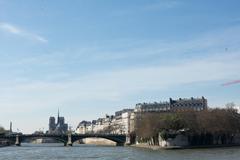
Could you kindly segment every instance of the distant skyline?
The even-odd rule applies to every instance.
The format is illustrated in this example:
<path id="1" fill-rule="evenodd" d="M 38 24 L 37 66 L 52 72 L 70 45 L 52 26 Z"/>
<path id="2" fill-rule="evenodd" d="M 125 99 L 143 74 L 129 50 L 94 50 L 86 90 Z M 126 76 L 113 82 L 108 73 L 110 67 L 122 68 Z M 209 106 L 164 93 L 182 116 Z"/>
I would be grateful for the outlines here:
<path id="1" fill-rule="evenodd" d="M 233 81 L 240 80 L 240 1 L 234 0 L 209 1 L 183 0 L 108 0 L 102 1 L 96 0 L 86 1 L 82 0 L 60 1 L 54 0 L 50 1 L 46 0 L 35 1 L 31 0 L 0 0 L 0 93 L 0 125 L 8 128 L 11 120 L 13 124 L 13 130 L 19 130 L 26 133 L 31 133 L 40 128 L 48 129 L 48 116 L 56 116 L 59 107 L 60 113 L 74 129 L 81 120 L 90 120 L 98 118 L 124 108 L 134 108 L 136 103 L 160 101 L 166 101 L 170 98 L 206 97 L 210 107 L 223 106 L 230 101 L 240 105 L 240 84 L 225 86 L 221 85 Z"/>

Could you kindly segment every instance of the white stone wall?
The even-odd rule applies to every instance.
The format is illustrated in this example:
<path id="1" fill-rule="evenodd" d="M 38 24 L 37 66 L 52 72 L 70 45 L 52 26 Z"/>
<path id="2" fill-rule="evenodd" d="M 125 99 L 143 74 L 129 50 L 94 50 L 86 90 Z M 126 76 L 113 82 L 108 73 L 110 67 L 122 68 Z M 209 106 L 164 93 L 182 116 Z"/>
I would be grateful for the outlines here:
<path id="1" fill-rule="evenodd" d="M 134 131 L 135 131 L 135 112 L 131 112 L 133 113 L 130 113 L 130 118 L 129 122 L 130 120 L 129 127 L 129 131 L 130 133 Z"/>
<path id="2" fill-rule="evenodd" d="M 90 125 L 86 125 L 88 126 L 81 125 L 83 126 L 79 126 L 76 130 L 75 133 L 80 134 L 92 133 L 93 128 L 92 127 L 94 126 Z"/>
<path id="3" fill-rule="evenodd" d="M 75 133 L 80 134 L 85 134 L 85 127 L 84 126 L 80 126 L 76 129 Z"/>
<path id="4" fill-rule="evenodd" d="M 130 114 L 132 113 L 128 112 L 126 112 L 122 114 L 122 122 L 123 130 L 123 134 L 129 134 L 130 132 Z"/>
<path id="5" fill-rule="evenodd" d="M 174 138 L 168 138 L 167 140 L 163 140 L 159 134 L 159 146 L 162 147 L 168 147 L 179 146 L 183 147 L 181 146 L 187 146 L 189 145 L 187 136 L 182 135 L 178 135 Z"/>
<path id="6" fill-rule="evenodd" d="M 90 133 L 94 132 L 93 133 L 99 132 L 111 126 L 112 129 L 113 127 L 113 131 L 110 132 L 113 134 L 129 134 L 130 132 L 130 120 L 131 112 L 129 111 L 125 112 L 124 112 L 120 115 L 114 118 L 113 119 L 108 117 L 104 118 L 101 118 L 101 120 L 97 121 L 97 123 L 90 126 L 80 126 L 76 129 L 76 133 L 81 134 Z"/>
<path id="7" fill-rule="evenodd" d="M 100 124 L 95 124 L 93 128 L 93 132 L 96 133 L 102 131 L 104 129 L 104 125 L 99 123 Z"/>

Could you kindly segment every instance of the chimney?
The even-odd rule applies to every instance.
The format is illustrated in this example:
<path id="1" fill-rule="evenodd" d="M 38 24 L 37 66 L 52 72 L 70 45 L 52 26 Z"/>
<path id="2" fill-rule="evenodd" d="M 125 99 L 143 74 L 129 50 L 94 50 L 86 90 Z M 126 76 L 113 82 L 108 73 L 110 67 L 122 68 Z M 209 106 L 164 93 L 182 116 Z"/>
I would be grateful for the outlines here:
<path id="1" fill-rule="evenodd" d="M 11 134 L 12 132 L 12 122 L 10 122 L 10 129 L 9 130 Z"/>

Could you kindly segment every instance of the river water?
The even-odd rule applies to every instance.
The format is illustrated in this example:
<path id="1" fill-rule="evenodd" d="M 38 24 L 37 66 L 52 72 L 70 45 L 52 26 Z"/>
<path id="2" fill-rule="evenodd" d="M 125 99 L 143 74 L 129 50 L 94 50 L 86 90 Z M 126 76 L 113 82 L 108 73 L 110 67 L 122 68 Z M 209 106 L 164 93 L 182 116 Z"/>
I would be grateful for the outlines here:
<path id="1" fill-rule="evenodd" d="M 22 144 L 21 148 L 13 146 L 0 148 L 0 159 L 7 160 L 79 160 L 140 160 L 240 160 L 240 148 L 238 147 L 231 148 L 205 149 L 197 149 L 175 150 L 159 150 L 155 151 L 147 149 L 130 147 L 123 147 L 105 146 L 83 145 L 77 145 L 77 144 L 72 147 L 65 147 L 60 144 Z"/>

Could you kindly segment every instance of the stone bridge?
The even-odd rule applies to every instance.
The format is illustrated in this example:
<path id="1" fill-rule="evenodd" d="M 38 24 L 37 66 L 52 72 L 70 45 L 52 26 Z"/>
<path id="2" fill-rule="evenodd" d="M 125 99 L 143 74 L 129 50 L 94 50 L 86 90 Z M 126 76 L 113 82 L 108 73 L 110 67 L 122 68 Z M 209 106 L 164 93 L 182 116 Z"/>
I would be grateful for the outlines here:
<path id="1" fill-rule="evenodd" d="M 21 143 L 26 140 L 30 139 L 43 138 L 51 138 L 63 143 L 65 147 L 66 146 L 72 146 L 75 141 L 80 140 L 86 138 L 102 138 L 110 140 L 117 143 L 115 144 L 118 146 L 122 146 L 125 144 L 126 140 L 126 135 L 114 134 L 19 134 L 15 135 L 0 135 L 0 139 L 7 140 L 11 141 L 11 142 L 15 143 L 16 146 L 21 146 Z"/>

